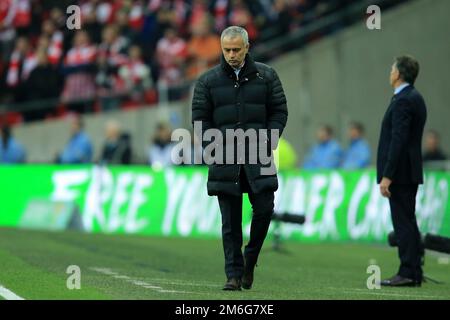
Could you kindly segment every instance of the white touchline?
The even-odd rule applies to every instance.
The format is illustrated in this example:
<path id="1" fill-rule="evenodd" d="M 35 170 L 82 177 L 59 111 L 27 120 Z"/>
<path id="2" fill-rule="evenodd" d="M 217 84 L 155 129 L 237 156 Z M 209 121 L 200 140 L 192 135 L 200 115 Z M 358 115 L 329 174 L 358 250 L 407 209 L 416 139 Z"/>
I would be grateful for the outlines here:
<path id="1" fill-rule="evenodd" d="M 216 288 L 218 287 L 222 287 L 222 286 L 209 282 L 201 282 L 197 283 L 181 280 L 169 280 L 165 278 L 146 278 L 143 280 L 148 280 L 159 283 L 164 284 L 174 285 L 187 286 L 195 286 L 208 287 L 212 287 Z"/>
<path id="2" fill-rule="evenodd" d="M 1 296 L 7 300 L 25 300 L 25 299 L 17 295 L 8 289 L 0 285 L 0 296 Z"/>
<path id="3" fill-rule="evenodd" d="M 356 292 L 363 294 L 377 295 L 382 296 L 392 296 L 418 298 L 426 298 L 437 299 L 442 297 L 437 296 L 417 294 L 389 293 L 385 291 L 383 292 L 379 292 L 382 290 L 357 289 L 359 288 L 343 288 L 329 287 L 326 289 L 337 290 L 347 293 Z"/>
<path id="4" fill-rule="evenodd" d="M 195 294 L 199 294 L 196 292 L 183 291 L 173 290 L 167 290 L 159 286 L 154 285 L 138 279 L 134 279 L 130 277 L 125 275 L 121 275 L 114 271 L 109 268 L 97 267 L 90 267 L 89 269 L 105 275 L 111 276 L 116 279 L 120 279 L 133 284 L 147 289 L 151 289 L 161 293 L 174 293 Z"/>

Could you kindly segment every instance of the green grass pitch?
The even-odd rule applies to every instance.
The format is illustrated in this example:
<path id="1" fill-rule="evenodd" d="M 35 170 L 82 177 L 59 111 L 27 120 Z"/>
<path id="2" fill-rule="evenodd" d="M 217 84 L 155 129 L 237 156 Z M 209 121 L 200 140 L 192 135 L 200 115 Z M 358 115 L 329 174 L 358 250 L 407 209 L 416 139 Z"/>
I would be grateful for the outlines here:
<path id="1" fill-rule="evenodd" d="M 24 299 L 215 299 L 411 299 L 450 299 L 450 267 L 448 256 L 427 252 L 424 274 L 443 282 L 444 284 L 424 283 L 421 288 L 387 288 L 369 290 L 366 285 L 370 260 L 380 266 L 382 279 L 394 274 L 398 263 L 396 250 L 387 246 L 353 243 L 331 243 L 309 244 L 294 242 L 283 243 L 283 252 L 272 251 L 270 239 L 266 241 L 255 274 L 254 288 L 237 292 L 227 292 L 220 290 L 226 279 L 223 270 L 223 253 L 220 239 L 204 239 L 101 235 L 72 232 L 46 232 L 0 228 L 0 285 Z M 79 266 L 81 271 L 81 289 L 68 290 L 66 283 L 69 276 L 66 272 L 69 265 Z"/>

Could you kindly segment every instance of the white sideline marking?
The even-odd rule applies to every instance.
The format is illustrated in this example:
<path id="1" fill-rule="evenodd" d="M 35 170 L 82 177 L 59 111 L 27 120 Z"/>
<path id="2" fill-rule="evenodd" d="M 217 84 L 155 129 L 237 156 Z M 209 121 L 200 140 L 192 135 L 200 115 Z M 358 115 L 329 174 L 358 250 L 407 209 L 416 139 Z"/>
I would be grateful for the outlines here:
<path id="1" fill-rule="evenodd" d="M 357 293 L 373 295 L 382 296 L 392 296 L 405 297 L 420 298 L 431 298 L 436 299 L 443 298 L 438 296 L 424 295 L 416 295 L 410 294 L 394 293 L 380 292 L 381 290 L 358 289 L 356 288 L 341 288 L 329 287 L 328 289 L 334 290 L 338 290 L 342 292 L 353 293 L 357 292 Z"/>
<path id="2" fill-rule="evenodd" d="M 137 279 L 132 279 L 134 278 L 124 275 L 120 275 L 119 273 L 115 272 L 108 268 L 90 267 L 89 269 L 93 271 L 113 277 L 113 278 L 123 280 L 127 282 L 143 288 L 154 290 L 161 293 L 178 293 L 195 294 L 199 294 L 196 292 L 181 291 L 173 290 L 168 290 L 163 288 Z"/>
<path id="3" fill-rule="evenodd" d="M 142 286 L 145 288 L 152 289 L 163 289 L 161 287 L 157 286 L 147 285 Z"/>
<path id="4" fill-rule="evenodd" d="M 0 296 L 1 296 L 7 300 L 25 300 L 25 299 L 17 295 L 13 292 L 6 288 L 1 285 L 0 286 Z"/>
<path id="5" fill-rule="evenodd" d="M 192 286 L 211 287 L 217 288 L 222 287 L 222 286 L 209 282 L 195 282 L 197 283 L 181 280 L 169 280 L 166 278 L 149 278 L 145 280 L 148 280 L 156 282 L 163 284 L 173 285 L 188 286 Z"/>
<path id="6" fill-rule="evenodd" d="M 159 292 L 164 293 L 194 293 L 192 292 L 182 291 L 170 290 L 158 290 Z"/>
<path id="7" fill-rule="evenodd" d="M 450 260 L 449 257 L 440 257 L 437 259 L 437 263 L 441 265 L 446 265 L 450 264 Z"/>

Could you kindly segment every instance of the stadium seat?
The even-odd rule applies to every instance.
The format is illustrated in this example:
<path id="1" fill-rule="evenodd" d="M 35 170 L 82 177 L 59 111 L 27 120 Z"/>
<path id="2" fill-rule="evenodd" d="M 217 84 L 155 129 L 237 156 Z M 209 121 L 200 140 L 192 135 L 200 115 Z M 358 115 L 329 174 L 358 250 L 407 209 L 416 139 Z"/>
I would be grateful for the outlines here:
<path id="1" fill-rule="evenodd" d="M 156 89 L 150 89 L 145 92 L 145 101 L 146 103 L 151 105 L 156 104 L 158 100 L 158 96 L 157 91 Z"/>
<path id="2" fill-rule="evenodd" d="M 62 118 L 66 116 L 68 111 L 67 112 L 67 108 L 63 103 L 59 104 L 56 108 L 56 115 L 58 118 Z"/>
<path id="3" fill-rule="evenodd" d="M 93 107 L 93 112 L 96 113 L 98 113 L 102 111 L 102 107 L 100 101 L 98 100 L 96 100 L 95 103 L 94 102 L 92 109 Z"/>
<path id="4" fill-rule="evenodd" d="M 124 110 L 134 110 L 139 108 L 142 107 L 142 103 L 129 100 L 125 100 L 121 105 L 121 109 Z"/>
<path id="5" fill-rule="evenodd" d="M 23 122 L 23 117 L 21 113 L 19 112 L 8 112 L 2 116 L 0 116 L 0 123 L 6 124 L 10 126 L 14 126 Z"/>

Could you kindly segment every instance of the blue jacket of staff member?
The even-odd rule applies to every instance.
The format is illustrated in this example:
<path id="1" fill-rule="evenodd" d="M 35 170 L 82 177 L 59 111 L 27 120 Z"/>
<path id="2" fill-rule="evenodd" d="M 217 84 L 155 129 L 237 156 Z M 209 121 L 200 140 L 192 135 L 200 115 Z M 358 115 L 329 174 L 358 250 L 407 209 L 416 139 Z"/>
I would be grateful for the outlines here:
<path id="1" fill-rule="evenodd" d="M 371 157 L 371 153 L 370 148 L 367 142 L 363 138 L 352 140 L 349 146 L 344 155 L 344 158 L 342 164 L 342 168 L 347 169 L 356 169 L 365 168 L 369 166 Z"/>
<path id="2" fill-rule="evenodd" d="M 304 169 L 331 169 L 338 168 L 341 162 L 343 153 L 342 149 L 337 141 L 333 139 L 316 144 L 313 146 L 310 152 L 307 156 L 304 163 Z"/>
<path id="3" fill-rule="evenodd" d="M 72 136 L 68 143 L 64 149 L 60 157 L 60 162 L 64 164 L 71 164 L 90 163 L 92 159 L 93 154 L 93 150 L 91 142 L 88 136 L 84 132 L 80 131 Z"/>
<path id="4" fill-rule="evenodd" d="M 7 142 L 5 147 L 1 138 L 0 141 L 0 163 L 5 163 L 9 164 L 18 163 L 23 163 L 25 160 L 25 150 L 21 144 L 12 137 L 10 137 Z"/>

